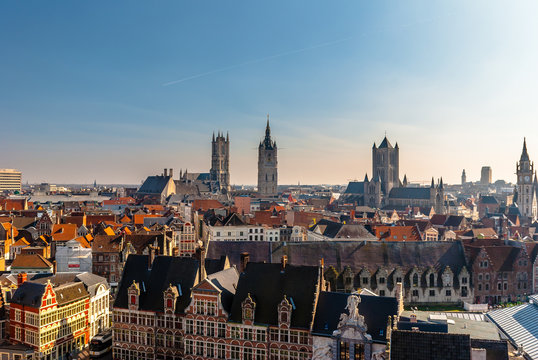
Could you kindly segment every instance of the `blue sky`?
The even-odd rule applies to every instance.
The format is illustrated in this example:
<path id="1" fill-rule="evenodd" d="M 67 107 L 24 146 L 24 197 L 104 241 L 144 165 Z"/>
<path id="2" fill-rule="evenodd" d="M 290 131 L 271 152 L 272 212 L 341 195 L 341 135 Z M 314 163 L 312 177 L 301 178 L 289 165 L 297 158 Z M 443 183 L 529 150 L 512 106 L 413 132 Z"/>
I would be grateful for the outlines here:
<path id="1" fill-rule="evenodd" d="M 307 1 L 161 1 L 157 2 L 61 1 L 8 1 L 0 3 L 0 118 L 4 135 L 0 144 L 0 166 L 22 169 L 24 181 L 126 183 L 138 183 L 147 175 L 160 172 L 163 167 L 187 168 L 191 171 L 208 171 L 210 164 L 210 140 L 213 130 L 230 131 L 232 183 L 249 185 L 256 182 L 257 144 L 263 135 L 266 115 L 270 114 L 273 133 L 279 146 L 279 179 L 281 183 L 343 183 L 371 172 L 371 145 L 382 140 L 385 130 L 391 142 L 399 141 L 401 177 L 406 173 L 411 181 L 422 181 L 441 176 L 448 182 L 457 182 L 464 167 L 470 180 L 479 178 L 481 165 L 492 165 L 494 179 L 514 180 L 514 165 L 520 154 L 523 136 L 527 136 L 530 158 L 538 158 L 537 124 L 538 65 L 538 3 L 531 1 L 506 2 L 494 1 L 408 1 L 404 2 L 364 1 L 317 2 Z"/>

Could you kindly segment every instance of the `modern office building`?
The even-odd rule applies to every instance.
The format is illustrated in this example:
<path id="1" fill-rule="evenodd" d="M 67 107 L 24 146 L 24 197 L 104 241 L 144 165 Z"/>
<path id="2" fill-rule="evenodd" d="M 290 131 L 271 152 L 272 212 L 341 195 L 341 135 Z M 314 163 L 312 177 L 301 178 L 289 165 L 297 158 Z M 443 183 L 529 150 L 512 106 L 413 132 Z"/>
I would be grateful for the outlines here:
<path id="1" fill-rule="evenodd" d="M 0 191 L 20 191 L 22 183 L 22 174 L 20 171 L 13 169 L 0 169 Z"/>

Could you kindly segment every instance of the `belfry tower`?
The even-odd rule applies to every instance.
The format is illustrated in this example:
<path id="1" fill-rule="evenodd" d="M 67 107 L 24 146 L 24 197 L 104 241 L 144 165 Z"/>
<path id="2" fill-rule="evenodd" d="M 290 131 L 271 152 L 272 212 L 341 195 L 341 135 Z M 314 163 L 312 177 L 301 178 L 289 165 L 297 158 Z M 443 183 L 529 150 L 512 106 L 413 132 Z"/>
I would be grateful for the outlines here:
<path id="1" fill-rule="evenodd" d="M 276 141 L 273 141 L 271 137 L 271 131 L 269 123 L 269 115 L 267 115 L 267 123 L 265 133 L 265 138 L 259 143 L 258 162 L 258 193 L 262 196 L 272 197 L 277 195 L 278 177 L 277 164 L 278 166 L 277 157 L 277 146 Z"/>
<path id="2" fill-rule="evenodd" d="M 219 182 L 219 189 L 221 190 L 230 191 L 230 183 L 229 160 L 229 135 L 227 134 L 225 139 L 224 134 L 219 131 L 216 138 L 214 132 L 212 139 L 212 154 L 210 176 L 210 180 Z"/>

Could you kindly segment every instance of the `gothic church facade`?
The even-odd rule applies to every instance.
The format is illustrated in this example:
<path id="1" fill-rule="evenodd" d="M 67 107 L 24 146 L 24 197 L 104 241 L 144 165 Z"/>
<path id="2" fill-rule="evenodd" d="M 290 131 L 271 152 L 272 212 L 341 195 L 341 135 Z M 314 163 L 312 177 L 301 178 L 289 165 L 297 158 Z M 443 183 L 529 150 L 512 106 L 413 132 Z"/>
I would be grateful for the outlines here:
<path id="1" fill-rule="evenodd" d="M 374 143 L 372 150 L 372 180 L 366 174 L 362 182 L 353 181 L 349 183 L 344 195 L 344 200 L 354 202 L 358 205 L 363 205 L 375 208 L 389 208 L 393 209 L 404 208 L 408 206 L 433 207 L 436 213 L 444 213 L 444 189 L 442 179 L 435 185 L 433 179 L 430 187 L 414 187 L 408 186 L 407 178 L 405 175 L 402 183 L 399 178 L 399 147 L 397 143 L 393 147 L 386 136 L 378 146 Z"/>

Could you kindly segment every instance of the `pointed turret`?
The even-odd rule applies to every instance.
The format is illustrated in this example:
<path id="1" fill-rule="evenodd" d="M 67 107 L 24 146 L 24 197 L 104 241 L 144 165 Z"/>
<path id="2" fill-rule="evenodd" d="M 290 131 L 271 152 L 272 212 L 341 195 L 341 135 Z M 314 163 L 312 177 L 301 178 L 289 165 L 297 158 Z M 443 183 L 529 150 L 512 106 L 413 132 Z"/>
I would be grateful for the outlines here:
<path id="1" fill-rule="evenodd" d="M 385 136 L 382 142 L 379 146 L 379 148 L 393 148 L 393 147 L 388 140 L 386 136 Z"/>
<path id="2" fill-rule="evenodd" d="M 365 173 L 364 182 L 368 182 L 369 180 L 368 179 L 368 175 L 366 174 Z"/>
<path id="3" fill-rule="evenodd" d="M 526 142 L 526 138 L 524 138 L 523 148 L 522 153 L 520 159 L 520 161 L 529 161 L 529 156 L 527 150 Z"/>
<path id="4" fill-rule="evenodd" d="M 398 143 L 396 141 L 395 148 L 395 149 L 399 149 Z"/>
<path id="5" fill-rule="evenodd" d="M 227 142 L 229 142 L 229 133 L 227 130 L 226 141 Z"/>
<path id="6" fill-rule="evenodd" d="M 213 142 L 215 142 L 215 133 L 213 130 L 212 141 Z"/>
<path id="7" fill-rule="evenodd" d="M 269 121 L 269 114 L 267 114 L 267 121 L 265 134 L 266 138 L 270 138 L 271 134 Z"/>
<path id="8" fill-rule="evenodd" d="M 442 189 L 443 189 L 443 180 L 441 176 L 440 181 L 439 188 Z"/>
<path id="9" fill-rule="evenodd" d="M 434 188 L 435 187 L 434 178 L 435 177 L 432 177 L 431 184 L 431 186 L 429 187 Z"/>
<path id="10" fill-rule="evenodd" d="M 402 182 L 403 187 L 407 187 L 408 183 L 408 180 L 405 173 L 404 175 L 403 184 Z"/>
<path id="11" fill-rule="evenodd" d="M 374 141 L 372 148 L 375 149 L 377 148 L 375 143 Z"/>

